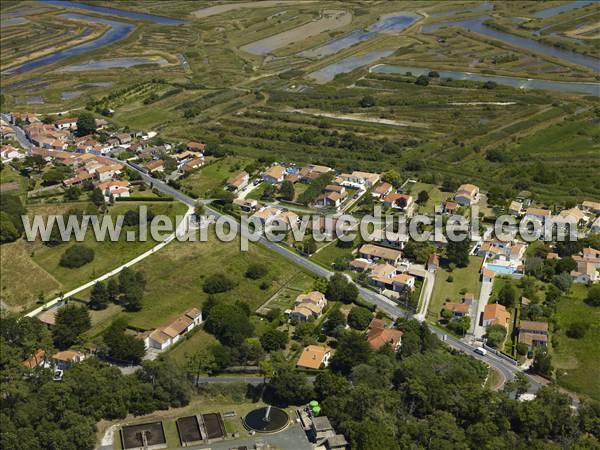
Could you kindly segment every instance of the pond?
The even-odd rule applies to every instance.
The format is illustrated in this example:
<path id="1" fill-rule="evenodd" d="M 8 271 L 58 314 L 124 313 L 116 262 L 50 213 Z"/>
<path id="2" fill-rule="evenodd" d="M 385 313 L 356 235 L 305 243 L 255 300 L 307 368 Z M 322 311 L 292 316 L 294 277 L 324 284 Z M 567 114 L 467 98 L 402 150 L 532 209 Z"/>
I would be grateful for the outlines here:
<path id="1" fill-rule="evenodd" d="M 29 62 L 14 68 L 9 69 L 3 72 L 3 74 L 17 74 L 22 73 L 57 62 L 61 60 L 86 53 L 115 42 L 127 36 L 135 27 L 135 25 L 111 20 L 74 13 L 66 13 L 59 16 L 69 19 L 79 20 L 102 24 L 111 27 L 104 34 L 95 40 L 71 47 Z"/>
<path id="2" fill-rule="evenodd" d="M 386 57 L 392 54 L 395 50 L 383 50 L 379 51 L 373 51 L 361 56 L 352 56 L 341 60 L 309 74 L 309 76 L 319 83 L 325 83 L 333 80 L 337 74 L 350 72 L 358 68 L 371 64 L 382 58 Z"/>
<path id="3" fill-rule="evenodd" d="M 417 14 L 409 12 L 398 12 L 381 16 L 379 20 L 370 26 L 365 30 L 355 30 L 344 36 L 335 39 L 323 45 L 299 53 L 299 56 L 321 58 L 334 54 L 344 49 L 356 44 L 373 38 L 379 33 L 397 33 L 403 31 L 422 17 Z"/>
<path id="4" fill-rule="evenodd" d="M 579 1 L 571 1 L 564 4 L 558 6 L 545 9 L 537 12 L 533 15 L 538 18 L 546 18 L 554 16 L 558 14 L 570 11 L 579 8 L 593 4 L 597 1 L 577 0 Z"/>
<path id="5" fill-rule="evenodd" d="M 547 80 L 481 74 L 477 73 L 441 70 L 396 65 L 382 64 L 371 68 L 371 72 L 376 73 L 403 74 L 410 72 L 413 76 L 426 75 L 432 70 L 436 70 L 441 78 L 450 78 L 460 80 L 466 80 L 482 82 L 492 81 L 498 84 L 523 89 L 536 89 L 566 92 L 575 92 L 599 96 L 600 94 L 600 83 L 572 82 L 563 82 Z"/>
<path id="6" fill-rule="evenodd" d="M 64 100 L 69 100 L 77 98 L 82 94 L 82 91 L 63 91 L 61 94 L 61 99 Z"/>
<path id="7" fill-rule="evenodd" d="M 451 21 L 424 25 L 421 32 L 429 33 L 445 27 L 459 26 L 491 38 L 547 56 L 559 58 L 575 64 L 583 65 L 597 72 L 600 65 L 600 60 L 592 57 L 562 49 L 527 38 L 515 35 L 492 28 L 484 24 L 485 21 L 492 19 L 489 15 L 461 20 Z"/>
<path id="8" fill-rule="evenodd" d="M 91 70 L 97 70 L 113 68 L 129 68 L 137 65 L 150 64 L 167 65 L 168 61 L 161 57 L 157 58 L 141 57 L 133 57 L 129 58 L 115 58 L 100 60 L 93 60 L 82 63 L 70 65 L 57 70 L 59 72 L 75 72 Z"/>
<path id="9" fill-rule="evenodd" d="M 149 21 L 157 24 L 166 25 L 179 25 L 188 23 L 188 22 L 163 16 L 124 10 L 115 8 L 99 6 L 82 3 L 63 0 L 43 0 L 42 3 L 58 7 L 82 9 L 87 11 L 113 15 L 136 20 Z"/>

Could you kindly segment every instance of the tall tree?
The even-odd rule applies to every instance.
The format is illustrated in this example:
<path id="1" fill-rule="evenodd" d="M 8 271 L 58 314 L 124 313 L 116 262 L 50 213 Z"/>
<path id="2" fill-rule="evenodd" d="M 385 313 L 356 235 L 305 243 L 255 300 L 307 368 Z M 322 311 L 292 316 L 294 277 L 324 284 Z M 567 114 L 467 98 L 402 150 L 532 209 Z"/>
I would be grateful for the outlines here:
<path id="1" fill-rule="evenodd" d="M 94 309 L 105 309 L 109 301 L 109 294 L 104 283 L 100 282 L 96 282 L 91 292 L 90 297 L 90 306 Z"/>
<path id="2" fill-rule="evenodd" d="M 77 122 L 77 133 L 79 136 L 83 136 L 95 133 L 97 128 L 94 116 L 88 112 L 84 112 L 79 115 Z"/>
<path id="3" fill-rule="evenodd" d="M 57 311 L 55 324 L 52 331 L 53 335 L 54 343 L 58 348 L 63 349 L 69 348 L 79 340 L 80 335 L 91 327 L 91 322 L 88 310 L 84 307 L 70 304 L 61 308 Z"/>
<path id="4" fill-rule="evenodd" d="M 449 262 L 455 264 L 459 267 L 467 267 L 469 263 L 470 240 L 466 238 L 460 241 L 454 241 L 449 239 L 446 251 L 446 256 Z"/>

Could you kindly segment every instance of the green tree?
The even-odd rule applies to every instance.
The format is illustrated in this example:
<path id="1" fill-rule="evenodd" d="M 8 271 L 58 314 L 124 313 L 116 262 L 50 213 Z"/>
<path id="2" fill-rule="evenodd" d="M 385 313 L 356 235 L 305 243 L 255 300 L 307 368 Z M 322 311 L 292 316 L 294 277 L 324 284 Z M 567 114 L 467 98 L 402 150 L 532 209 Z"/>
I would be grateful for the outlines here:
<path id="1" fill-rule="evenodd" d="M 464 336 L 470 328 L 471 320 L 469 316 L 464 316 L 451 321 L 448 326 L 451 330 L 457 334 Z"/>
<path id="2" fill-rule="evenodd" d="M 272 329 L 266 331 L 260 338 L 260 342 L 263 348 L 267 351 L 273 351 L 285 348 L 288 342 L 289 338 L 287 333 L 276 329 Z"/>
<path id="3" fill-rule="evenodd" d="M 589 327 L 588 323 L 581 321 L 572 322 L 568 327 L 566 331 L 567 336 L 573 339 L 580 339 L 584 337 Z"/>
<path id="4" fill-rule="evenodd" d="M 105 204 L 105 200 L 104 195 L 100 189 L 96 188 L 90 193 L 90 200 L 95 206 L 100 207 L 104 205 Z"/>
<path id="5" fill-rule="evenodd" d="M 467 237 L 461 241 L 454 241 L 449 239 L 446 251 L 446 256 L 449 262 L 455 264 L 459 267 L 467 267 L 469 263 L 470 241 Z"/>
<path id="6" fill-rule="evenodd" d="M 513 284 L 509 280 L 503 284 L 503 285 L 498 295 L 498 302 L 503 305 L 507 308 L 513 308 L 517 300 L 517 295 L 518 297 L 517 291 Z"/>
<path id="7" fill-rule="evenodd" d="M 253 325 L 250 321 L 248 311 L 237 304 L 217 304 L 212 308 L 208 317 L 205 322 L 205 330 L 217 337 L 222 344 L 232 347 L 237 347 L 242 344 L 245 339 L 252 336 L 254 329 Z"/>
<path id="8" fill-rule="evenodd" d="M 372 353 L 372 350 L 364 335 L 358 333 L 354 331 L 350 331 L 339 336 L 336 352 L 331 361 L 331 367 L 334 372 L 338 372 L 346 375 L 350 373 L 353 367 L 360 364 L 367 363 Z"/>
<path id="9" fill-rule="evenodd" d="M 552 376 L 553 369 L 552 364 L 552 359 L 550 354 L 545 349 L 541 348 L 535 352 L 534 359 L 531 369 L 534 373 L 549 377 Z"/>
<path id="10" fill-rule="evenodd" d="M 372 96 L 368 95 L 364 95 L 359 102 L 359 105 L 363 108 L 367 108 L 375 106 L 375 100 Z"/>
<path id="11" fill-rule="evenodd" d="M 423 190 L 421 190 L 418 194 L 417 199 L 417 203 L 423 205 L 421 204 L 425 204 L 429 199 L 429 195 L 427 191 Z"/>
<path id="12" fill-rule="evenodd" d="M 145 354 L 145 348 L 143 340 L 139 339 L 133 335 L 126 333 L 126 323 L 117 321 L 107 329 L 103 336 L 103 341 L 107 348 L 107 352 L 108 356 L 121 362 L 127 362 L 133 364 L 138 364 Z"/>
<path id="13" fill-rule="evenodd" d="M 94 259 L 95 253 L 93 249 L 82 244 L 76 244 L 68 248 L 67 248 L 61 257 L 59 263 L 60 266 L 70 268 L 78 268 L 90 262 Z"/>
<path id="14" fill-rule="evenodd" d="M 600 306 L 600 285 L 593 285 L 588 291 L 585 301 L 588 305 L 593 306 Z"/>
<path id="15" fill-rule="evenodd" d="M 295 190 L 294 185 L 291 181 L 287 180 L 284 180 L 281 185 L 280 190 L 279 192 L 282 199 L 285 200 L 290 201 L 294 200 L 295 194 Z"/>
<path id="16" fill-rule="evenodd" d="M 495 348 L 500 348 L 504 341 L 506 336 L 507 331 L 505 327 L 501 325 L 495 324 L 497 325 L 491 325 L 486 328 L 487 344 Z"/>
<path id="17" fill-rule="evenodd" d="M 96 282 L 91 292 L 90 297 L 90 307 L 94 309 L 105 309 L 109 301 L 109 294 L 107 290 L 105 285 L 101 282 Z"/>
<path id="18" fill-rule="evenodd" d="M 508 393 L 514 393 L 516 398 L 520 397 L 520 396 L 528 391 L 530 387 L 530 383 L 527 377 L 524 373 L 520 371 L 516 373 L 514 378 L 506 383 L 504 387 L 504 391 Z"/>
<path id="19" fill-rule="evenodd" d="M 341 310 L 336 308 L 330 312 L 325 323 L 325 328 L 327 333 L 331 334 L 336 331 L 339 327 L 345 327 L 346 323 L 346 319 L 345 315 L 341 311 Z"/>
<path id="20" fill-rule="evenodd" d="M 286 405 L 292 404 L 299 405 L 307 402 L 313 395 L 313 390 L 305 374 L 290 368 L 283 368 L 276 371 L 274 375 L 269 381 L 267 389 L 270 395 L 277 404 Z"/>
<path id="21" fill-rule="evenodd" d="M 383 172 L 382 180 L 388 183 L 397 188 L 398 187 L 402 184 L 402 179 L 400 173 L 395 170 L 387 170 L 384 174 Z"/>
<path id="22" fill-rule="evenodd" d="M 74 201 L 78 200 L 81 195 L 81 189 L 77 186 L 72 186 L 65 189 L 64 194 L 65 201 Z"/>
<path id="23" fill-rule="evenodd" d="M 564 292 L 568 292 L 572 284 L 572 279 L 569 273 L 563 272 L 561 273 L 553 276 L 552 279 L 552 283 L 562 291 Z"/>
<path id="24" fill-rule="evenodd" d="M 117 300 L 120 293 L 119 289 L 119 285 L 117 279 L 115 278 L 110 278 L 107 283 L 106 289 L 109 300 L 114 302 Z"/>
<path id="25" fill-rule="evenodd" d="M 0 243 L 15 242 L 20 236 L 20 234 L 13 223 L 9 215 L 3 211 L 0 214 Z"/>
<path id="26" fill-rule="evenodd" d="M 91 326 L 91 322 L 89 314 L 85 307 L 73 305 L 67 305 L 57 310 L 56 318 L 52 333 L 55 346 L 60 349 L 65 349 L 70 347 L 78 341 L 81 334 L 88 330 Z"/>
<path id="27" fill-rule="evenodd" d="M 228 291 L 234 288 L 237 284 L 235 280 L 229 276 L 224 273 L 216 273 L 206 277 L 203 283 L 203 291 L 210 294 L 220 293 Z"/>
<path id="28" fill-rule="evenodd" d="M 310 255 L 316 252 L 317 250 L 317 246 L 315 240 L 311 237 L 303 242 L 303 252 L 308 255 Z"/>
<path id="29" fill-rule="evenodd" d="M 85 136 L 96 132 L 96 124 L 94 116 L 88 112 L 84 112 L 79 115 L 77 122 L 77 134 L 80 136 Z"/>
<path id="30" fill-rule="evenodd" d="M 372 315 L 371 311 L 366 308 L 355 306 L 351 308 L 351 309 L 348 315 L 348 325 L 355 329 L 360 330 L 365 330 L 368 326 L 372 319 Z"/>
<path id="31" fill-rule="evenodd" d="M 264 277 L 268 272 L 268 268 L 265 264 L 259 263 L 251 263 L 245 273 L 245 277 L 252 279 L 258 279 Z"/>
<path id="32" fill-rule="evenodd" d="M 421 86 L 428 86 L 429 84 L 429 79 L 428 77 L 424 75 L 421 75 L 416 79 L 415 84 Z"/>
<path id="33" fill-rule="evenodd" d="M 194 213 L 198 218 L 205 214 L 205 210 L 206 210 L 205 206 L 203 202 L 199 200 L 197 200 L 195 204 L 194 211 Z"/>

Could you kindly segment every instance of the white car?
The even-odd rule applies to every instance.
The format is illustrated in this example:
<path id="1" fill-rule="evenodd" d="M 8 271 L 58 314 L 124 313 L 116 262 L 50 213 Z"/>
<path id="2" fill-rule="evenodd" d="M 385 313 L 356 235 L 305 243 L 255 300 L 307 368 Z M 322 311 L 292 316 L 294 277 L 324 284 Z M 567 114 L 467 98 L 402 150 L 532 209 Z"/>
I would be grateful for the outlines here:
<path id="1" fill-rule="evenodd" d="M 479 347 L 475 349 L 474 352 L 479 354 L 483 356 L 485 356 L 487 355 L 487 351 L 486 349 L 482 347 Z"/>

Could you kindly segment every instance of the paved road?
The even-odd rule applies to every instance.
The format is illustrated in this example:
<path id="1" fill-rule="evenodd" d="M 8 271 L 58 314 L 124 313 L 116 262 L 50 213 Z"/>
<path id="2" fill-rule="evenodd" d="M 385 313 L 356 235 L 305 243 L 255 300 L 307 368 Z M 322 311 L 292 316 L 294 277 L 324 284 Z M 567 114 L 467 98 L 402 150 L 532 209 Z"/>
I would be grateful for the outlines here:
<path id="1" fill-rule="evenodd" d="M 103 281 L 119 273 L 123 268 L 132 266 L 166 246 L 178 236 L 185 234 L 189 216 L 193 213 L 193 208 L 188 208 L 184 220 L 182 220 L 175 232 L 169 236 L 163 241 L 158 244 L 147 251 L 118 267 L 89 282 L 82 285 L 64 294 L 60 297 L 55 298 L 47 302 L 41 306 L 33 310 L 26 314 L 27 317 L 34 317 L 65 299 L 93 286 L 96 282 Z"/>
<path id="2" fill-rule="evenodd" d="M 486 356 L 478 355 L 473 352 L 474 347 L 450 336 L 437 329 L 433 329 L 434 333 L 454 349 L 467 353 L 476 358 L 497 369 L 507 379 L 511 379 L 519 368 L 510 362 L 489 352 Z M 268 248 L 307 270 L 321 277 L 331 277 L 332 272 L 292 251 L 262 237 L 258 242 Z M 395 303 L 386 297 L 363 287 L 358 286 L 360 294 L 364 299 L 374 305 L 394 319 L 401 317 L 411 317 L 410 313 L 403 310 Z M 172 196 L 179 201 L 191 207 L 195 207 L 195 200 L 161 181 L 151 177 L 134 165 L 129 166 L 139 173 L 143 180 L 165 193 Z M 18 139 L 26 149 L 32 147 L 19 127 L 12 127 L 15 131 Z M 141 257 L 146 257 L 156 251 L 156 247 L 115 270 L 119 271 L 125 266 L 135 263 Z M 93 285 L 95 280 L 66 294 L 71 295 Z M 207 205 L 206 210 L 217 218 L 224 215 Z M 542 384 L 530 377 L 532 390 L 537 390 Z M 237 231 L 242 227 L 236 222 L 232 222 L 232 229 Z M 113 271 L 98 278 L 97 280 L 105 279 L 113 275 Z M 27 315 L 37 315 L 42 309 L 38 308 Z M 416 320 L 424 321 L 424 315 L 415 315 Z M 61 299 L 55 299 L 45 305 L 57 302 Z M 242 234 L 247 234 L 248 230 L 242 230 Z M 8 121 L 7 115 L 1 116 Z M 164 242 L 158 245 L 165 245 L 169 242 Z M 173 239 L 174 234 L 169 241 Z"/>
<path id="3" fill-rule="evenodd" d="M 457 339 L 435 328 L 431 328 L 433 332 L 448 345 L 457 350 L 468 354 L 482 361 L 497 370 L 503 376 L 504 381 L 512 379 L 520 369 L 512 362 L 489 351 L 485 356 L 474 353 L 475 346 Z M 286 248 L 262 238 L 257 242 L 307 270 L 321 277 L 331 277 L 332 272 Z M 358 286 L 360 294 L 366 301 L 375 305 L 391 317 L 395 319 L 399 317 L 411 317 L 411 314 L 403 310 L 395 303 L 386 297 L 364 287 Z M 163 192 L 190 206 L 195 204 L 195 200 L 160 181 L 152 178 L 138 170 L 143 179 L 150 183 Z M 543 385 L 531 377 L 528 377 L 531 384 L 531 389 L 534 393 Z M 217 218 L 224 215 L 206 205 L 206 210 L 211 213 Z M 421 314 L 414 316 L 418 320 L 423 321 L 427 310 L 422 310 Z M 237 230 L 241 227 L 237 223 L 232 227 Z"/>
<path id="4" fill-rule="evenodd" d="M 25 135 L 24 131 L 19 127 L 11 124 L 8 114 L 0 114 L 3 120 L 7 122 L 9 127 L 15 132 L 16 138 L 20 144 L 24 149 L 29 150 L 33 147 L 33 144 L 29 141 Z"/>

